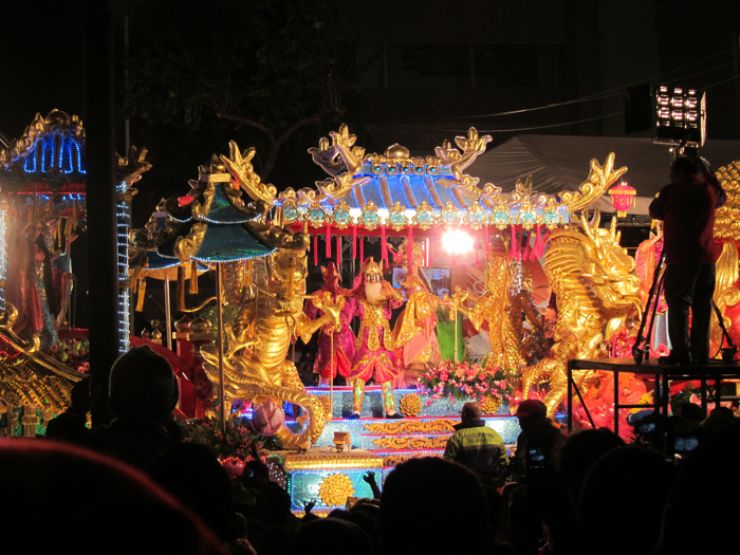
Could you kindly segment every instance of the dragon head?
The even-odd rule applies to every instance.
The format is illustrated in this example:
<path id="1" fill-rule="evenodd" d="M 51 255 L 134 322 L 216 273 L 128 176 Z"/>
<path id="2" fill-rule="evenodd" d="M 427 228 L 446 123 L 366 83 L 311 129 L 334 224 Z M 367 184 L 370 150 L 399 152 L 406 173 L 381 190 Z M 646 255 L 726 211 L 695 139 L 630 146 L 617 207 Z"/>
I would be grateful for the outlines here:
<path id="1" fill-rule="evenodd" d="M 613 218 L 608 229 L 599 227 L 600 217 L 598 211 L 591 222 L 586 221 L 585 216 L 581 216 L 581 226 L 585 239 L 582 244 L 585 263 L 588 273 L 585 277 L 590 281 L 593 290 L 599 298 L 604 308 L 610 311 L 622 314 L 625 318 L 641 311 L 640 288 L 640 278 L 635 274 L 635 261 L 620 244 L 620 234 L 616 229 L 616 219 Z"/>
<path id="2" fill-rule="evenodd" d="M 304 297 L 306 291 L 307 259 L 305 250 L 285 248 L 279 248 L 271 255 L 270 276 L 276 298 L 278 313 L 298 313 L 302 310 Z"/>

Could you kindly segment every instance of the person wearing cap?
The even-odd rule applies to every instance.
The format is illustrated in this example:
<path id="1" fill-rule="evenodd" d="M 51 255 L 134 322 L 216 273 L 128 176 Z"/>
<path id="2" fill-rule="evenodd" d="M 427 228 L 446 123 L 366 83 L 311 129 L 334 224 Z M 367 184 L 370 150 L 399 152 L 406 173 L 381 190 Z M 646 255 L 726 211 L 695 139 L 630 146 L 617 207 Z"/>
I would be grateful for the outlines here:
<path id="1" fill-rule="evenodd" d="M 528 399 L 519 404 L 516 414 L 521 430 L 517 440 L 517 445 L 514 463 L 515 468 L 526 476 L 534 470 L 543 469 L 556 470 L 560 450 L 565 440 L 564 436 L 556 426 L 547 417 L 547 408 L 540 400 Z"/>
<path id="2" fill-rule="evenodd" d="M 177 380 L 172 368 L 166 359 L 146 346 L 131 349 L 116 360 L 111 370 L 108 395 L 108 404 L 114 418 L 109 425 L 94 430 L 93 444 L 96 448 L 137 467 L 147 469 L 158 455 L 166 448 L 178 442 L 172 415 L 178 401 L 179 391 Z"/>
<path id="3" fill-rule="evenodd" d="M 461 423 L 454 426 L 455 431 L 448 441 L 444 453 L 444 458 L 460 463 L 477 473 L 482 479 L 495 479 L 499 477 L 503 469 L 508 463 L 505 446 L 502 438 L 496 431 L 488 427 L 482 417 L 480 406 L 474 402 L 464 403 L 461 414 Z"/>

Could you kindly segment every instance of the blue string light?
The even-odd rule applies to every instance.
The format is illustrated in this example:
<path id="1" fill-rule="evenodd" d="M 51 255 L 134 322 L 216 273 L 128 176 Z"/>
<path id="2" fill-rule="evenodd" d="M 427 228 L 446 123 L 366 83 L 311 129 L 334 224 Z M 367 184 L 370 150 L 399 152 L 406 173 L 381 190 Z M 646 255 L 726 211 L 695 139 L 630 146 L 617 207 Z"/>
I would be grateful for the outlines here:
<path id="1" fill-rule="evenodd" d="M 23 170 L 25 174 L 46 173 L 58 171 L 67 175 L 75 173 L 86 175 L 86 170 L 83 165 L 83 159 L 81 145 L 77 139 L 66 135 L 60 132 L 56 132 L 36 140 L 33 146 L 25 153 L 23 161 Z"/>
<path id="2" fill-rule="evenodd" d="M 129 274 L 129 259 L 128 236 L 131 223 L 131 213 L 129 204 L 124 201 L 117 201 L 116 206 L 117 250 L 117 264 L 119 285 L 117 318 L 118 322 L 118 348 L 120 353 L 125 353 L 130 348 L 130 292 L 127 286 Z M 127 189 L 127 182 L 119 182 L 116 187 L 116 191 L 119 195 L 125 193 Z"/>

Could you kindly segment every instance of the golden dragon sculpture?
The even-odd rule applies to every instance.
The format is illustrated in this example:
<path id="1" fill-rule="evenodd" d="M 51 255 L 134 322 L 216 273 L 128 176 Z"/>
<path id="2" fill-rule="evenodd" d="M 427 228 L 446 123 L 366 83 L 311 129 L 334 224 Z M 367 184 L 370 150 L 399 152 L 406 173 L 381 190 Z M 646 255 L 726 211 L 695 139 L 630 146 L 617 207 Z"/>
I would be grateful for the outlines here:
<path id="1" fill-rule="evenodd" d="M 616 331 L 625 325 L 628 319 L 640 317 L 642 306 L 639 291 L 640 281 L 634 272 L 634 260 L 619 244 L 619 234 L 616 230 L 616 220 L 612 219 L 610 229 L 600 229 L 598 212 L 590 224 L 582 215 L 579 229 L 560 229 L 553 232 L 549 239 L 549 247 L 545 255 L 544 269 L 556 297 L 558 314 L 555 326 L 552 355 L 523 370 L 522 393 L 526 398 L 535 384 L 545 381 L 549 383 L 549 390 L 544 399 L 549 414 L 553 414 L 562 401 L 567 389 L 567 360 L 572 359 L 591 359 L 606 355 L 606 347 Z"/>
<path id="2" fill-rule="evenodd" d="M 306 246 L 299 248 L 280 248 L 266 260 L 269 286 L 266 290 L 258 289 L 253 299 L 242 305 L 240 314 L 227 333 L 224 363 L 224 386 L 227 399 L 250 399 L 257 403 L 268 400 L 287 402 L 300 406 L 304 412 L 298 420 L 303 429 L 296 432 L 283 425 L 276 434 L 285 448 L 307 448 L 320 436 L 326 421 L 325 409 L 318 399 L 305 391 L 295 366 L 288 356 L 292 341 L 299 337 L 306 343 L 312 334 L 326 325 L 338 321 L 342 303 L 331 305 L 322 297 L 312 297 L 312 302 L 324 310 L 324 315 L 310 320 L 303 312 L 307 271 L 306 258 L 307 236 L 300 234 L 298 241 Z M 218 383 L 218 353 L 215 345 L 202 348 L 205 369 L 209 379 Z M 241 287 L 237 283 L 230 286 Z"/>
<path id="3" fill-rule="evenodd" d="M 284 448 L 308 448 L 322 433 L 327 415 L 321 402 L 305 390 L 294 364 L 288 355 L 292 342 L 298 338 L 307 343 L 312 334 L 328 324 L 338 324 L 344 298 L 332 303 L 330 296 L 311 295 L 312 303 L 324 312 L 316 319 L 307 318 L 303 310 L 306 293 L 308 235 L 301 232 L 294 233 L 271 223 L 265 223 L 264 218 L 243 224 L 254 234 L 266 243 L 276 247 L 276 251 L 264 259 L 248 262 L 254 267 L 242 269 L 225 267 L 231 279 L 227 281 L 222 303 L 237 300 L 240 307 L 237 316 L 229 326 L 225 326 L 224 387 L 226 399 L 249 399 L 257 403 L 269 400 L 292 403 L 302 408 L 302 415 L 297 419 L 300 429 L 296 431 L 283 424 L 276 434 Z M 273 187 L 262 184 L 251 166 L 251 150 L 242 155 L 234 143 L 230 143 L 230 157 L 220 157 L 240 188 L 254 199 L 266 204 L 276 194 Z M 208 378 L 217 383 L 219 363 L 217 346 L 211 345 L 201 349 Z M 257 264 L 265 264 L 261 267 L 263 279 L 257 277 Z"/>

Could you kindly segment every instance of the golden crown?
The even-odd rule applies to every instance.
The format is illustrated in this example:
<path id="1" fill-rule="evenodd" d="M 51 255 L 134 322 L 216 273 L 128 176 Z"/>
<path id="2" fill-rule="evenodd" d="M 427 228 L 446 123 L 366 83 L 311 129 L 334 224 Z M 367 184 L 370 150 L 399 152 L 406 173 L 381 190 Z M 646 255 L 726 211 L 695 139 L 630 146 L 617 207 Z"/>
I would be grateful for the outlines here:
<path id="1" fill-rule="evenodd" d="M 368 258 L 365 262 L 364 269 L 364 273 L 366 276 L 375 275 L 383 275 L 382 266 L 380 263 L 376 263 L 373 258 Z"/>

